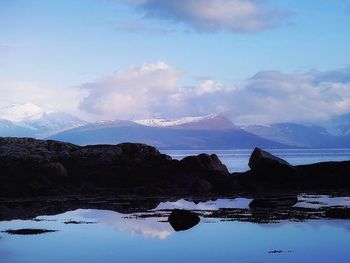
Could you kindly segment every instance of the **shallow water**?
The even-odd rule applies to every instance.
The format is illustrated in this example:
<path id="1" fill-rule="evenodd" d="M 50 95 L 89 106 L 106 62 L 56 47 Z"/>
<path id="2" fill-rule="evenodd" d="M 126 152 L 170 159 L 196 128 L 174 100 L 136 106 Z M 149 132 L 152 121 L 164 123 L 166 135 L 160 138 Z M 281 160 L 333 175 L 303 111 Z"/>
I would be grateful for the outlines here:
<path id="1" fill-rule="evenodd" d="M 4 233 L 0 233 L 0 263 L 7 263 L 76 262 L 345 262 L 349 262 L 350 256 L 349 244 L 350 240 L 350 220 L 311 220 L 303 222 L 296 222 L 285 220 L 278 223 L 262 224 L 234 221 L 226 221 L 219 218 L 201 218 L 201 223 L 186 231 L 175 232 L 167 220 L 166 214 L 162 215 L 163 209 L 183 208 L 193 210 L 203 210 L 208 211 L 220 208 L 240 208 L 247 209 L 251 199 L 241 198 L 234 199 L 221 199 L 204 202 L 194 202 L 181 199 L 177 201 L 160 203 L 153 211 L 160 212 L 159 216 L 140 218 L 132 214 L 123 214 L 115 211 L 88 209 L 80 209 L 52 216 L 40 216 L 35 219 L 45 221 L 20 220 L 4 221 L 0 222 L 0 231 L 11 229 L 31 228 L 57 230 L 57 232 L 48 233 L 40 235 L 11 235 Z M 322 201 L 320 205 L 349 205 L 349 197 L 339 197 L 300 195 L 298 205 L 304 205 L 306 201 Z M 81 224 L 64 224 L 72 220 L 84 222 Z"/>
<path id="2" fill-rule="evenodd" d="M 327 161 L 339 161 L 350 160 L 350 149 L 265 149 L 275 155 L 288 161 L 293 165 L 307 164 L 312 163 Z M 248 164 L 249 158 L 253 150 L 254 149 L 245 149 L 241 150 L 180 150 L 162 151 L 162 152 L 171 156 L 176 159 L 181 159 L 187 156 L 192 155 L 196 155 L 204 152 L 210 154 L 214 153 L 218 155 L 220 159 L 228 168 L 232 172 L 241 172 L 245 171 L 249 169 Z"/>

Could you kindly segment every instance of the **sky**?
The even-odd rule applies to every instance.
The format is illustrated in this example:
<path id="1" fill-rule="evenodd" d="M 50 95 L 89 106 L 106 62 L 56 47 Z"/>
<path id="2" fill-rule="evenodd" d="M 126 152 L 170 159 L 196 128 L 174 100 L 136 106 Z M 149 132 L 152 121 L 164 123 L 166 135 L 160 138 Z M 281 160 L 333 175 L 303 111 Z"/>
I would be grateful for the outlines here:
<path id="1" fill-rule="evenodd" d="M 283 0 L 135 0 L 0 0 L 0 105 L 0 109 L 9 105 L 31 102 L 47 110 L 55 110 L 68 112 L 90 121 L 108 119 L 171 118 L 212 114 L 223 114 L 238 124 L 266 124 L 280 122 L 318 123 L 350 112 L 350 0 L 309 0 L 305 1 Z"/>

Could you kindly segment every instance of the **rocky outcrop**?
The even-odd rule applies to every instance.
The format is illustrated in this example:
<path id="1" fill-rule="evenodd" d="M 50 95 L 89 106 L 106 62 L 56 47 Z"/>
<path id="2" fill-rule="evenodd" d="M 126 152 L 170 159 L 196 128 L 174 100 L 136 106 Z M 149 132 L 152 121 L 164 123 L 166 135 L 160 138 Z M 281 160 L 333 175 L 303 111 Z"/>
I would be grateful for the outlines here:
<path id="1" fill-rule="evenodd" d="M 182 231 L 187 230 L 193 227 L 199 223 L 200 219 L 198 215 L 193 212 L 186 210 L 178 209 L 174 209 L 170 215 L 169 214 L 168 220 L 171 226 L 172 226 L 175 231 Z"/>
<path id="2" fill-rule="evenodd" d="M 231 177 L 226 168 L 215 155 L 208 155 L 204 154 L 186 158 L 182 161 L 174 160 L 169 156 L 162 154 L 155 148 L 147 145 L 134 143 L 126 143 L 115 145 L 92 145 L 83 147 L 71 144 L 48 140 L 37 140 L 29 138 L 0 138 L 0 181 L 0 196 L 55 195 L 74 194 L 78 193 L 87 194 L 96 194 L 100 193 L 153 195 L 170 194 L 174 195 L 181 194 L 207 194 L 226 191 L 232 191 Z"/>
<path id="3" fill-rule="evenodd" d="M 287 190 L 297 192 L 307 191 L 350 190 L 350 161 L 338 162 L 325 162 L 313 164 L 293 166 L 284 160 L 273 155 L 257 147 L 253 152 L 250 158 L 249 163 L 250 170 L 244 173 L 236 174 L 236 178 L 235 182 L 237 187 L 243 191 L 251 191 L 249 192 L 263 191 L 267 192 L 276 191 L 282 192 Z"/>
<path id="4" fill-rule="evenodd" d="M 79 146 L 68 143 L 48 140 L 38 140 L 27 138 L 0 138 L 0 197 L 38 196 L 89 195 L 126 195 L 133 194 L 145 196 L 159 196 L 163 195 L 180 196 L 197 195 L 201 196 L 216 195 L 226 195 L 250 193 L 272 193 L 289 191 L 296 192 L 319 191 L 336 189 L 348 191 L 350 187 L 350 161 L 344 162 L 327 162 L 307 165 L 293 166 L 287 162 L 257 147 L 253 152 L 249 161 L 250 170 L 244 173 L 230 173 L 215 154 L 203 154 L 187 157 L 182 160 L 174 160 L 169 156 L 161 153 L 153 147 L 147 145 L 134 143 L 124 143 L 116 145 L 101 145 Z"/>

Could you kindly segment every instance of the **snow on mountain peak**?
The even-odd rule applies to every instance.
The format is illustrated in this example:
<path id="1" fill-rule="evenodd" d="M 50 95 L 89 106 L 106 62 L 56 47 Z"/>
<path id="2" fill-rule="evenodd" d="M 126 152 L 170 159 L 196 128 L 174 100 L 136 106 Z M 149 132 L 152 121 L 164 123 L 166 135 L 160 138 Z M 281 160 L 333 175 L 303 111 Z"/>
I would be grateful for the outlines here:
<path id="1" fill-rule="evenodd" d="M 19 104 L 13 104 L 9 106 L 1 108 L 0 109 L 0 118 L 3 119 L 16 122 L 19 122 L 29 118 L 31 119 L 40 118 L 44 112 L 44 110 L 38 106 L 32 103 L 28 102 L 27 103 Z"/>
<path id="2" fill-rule="evenodd" d="M 185 124 L 190 123 L 206 120 L 217 117 L 217 115 L 205 115 L 207 116 L 193 117 L 185 117 L 177 119 L 148 119 L 136 120 L 133 122 L 144 125 L 154 127 L 163 127 L 176 126 Z"/>

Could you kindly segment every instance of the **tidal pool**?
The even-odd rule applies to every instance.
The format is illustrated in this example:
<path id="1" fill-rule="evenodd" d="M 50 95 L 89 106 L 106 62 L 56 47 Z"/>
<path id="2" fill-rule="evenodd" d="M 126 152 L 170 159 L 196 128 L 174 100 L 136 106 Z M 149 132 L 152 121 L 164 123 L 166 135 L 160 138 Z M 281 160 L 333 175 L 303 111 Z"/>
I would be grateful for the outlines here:
<path id="1" fill-rule="evenodd" d="M 221 208 L 230 208 L 249 209 L 248 205 L 251 199 L 239 198 L 235 199 L 221 199 L 204 202 L 194 202 L 181 199 L 177 201 L 160 203 L 148 216 L 142 217 L 142 213 L 125 214 L 113 211 L 92 209 L 80 209 L 51 216 L 41 215 L 32 220 L 13 220 L 0 222 L 0 231 L 24 229 L 44 229 L 57 231 L 33 235 L 16 235 L 0 232 L 0 263 L 83 262 L 345 262 L 350 262 L 350 220 L 334 220 L 324 219 L 299 222 L 284 220 L 278 222 L 263 224 L 230 220 L 223 218 L 209 218 L 202 216 L 199 224 L 186 231 L 176 232 L 167 221 L 167 209 L 181 208 L 209 213 Z M 308 200 L 321 200 L 324 204 L 339 205 L 347 205 L 348 197 L 335 198 L 327 196 L 319 196 L 301 195 L 297 205 L 303 205 Z"/>

